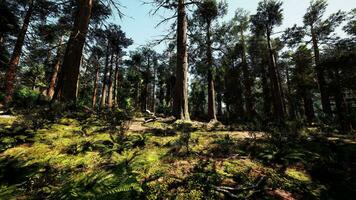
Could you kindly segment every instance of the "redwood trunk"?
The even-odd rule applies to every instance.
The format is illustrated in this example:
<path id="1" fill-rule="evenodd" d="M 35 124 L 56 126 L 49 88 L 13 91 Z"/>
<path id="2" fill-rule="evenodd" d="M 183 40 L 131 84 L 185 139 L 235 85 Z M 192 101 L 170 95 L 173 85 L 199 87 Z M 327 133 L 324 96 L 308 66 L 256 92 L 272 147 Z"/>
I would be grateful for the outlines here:
<path id="1" fill-rule="evenodd" d="M 173 105 L 173 114 L 177 119 L 190 120 L 188 108 L 188 64 L 187 41 L 187 20 L 186 13 L 185 9 L 184 0 L 178 0 L 178 10 L 177 33 L 177 61 L 176 76 L 175 91 Z"/>
<path id="2" fill-rule="evenodd" d="M 32 0 L 31 2 L 25 16 L 22 27 L 17 38 L 17 39 L 11 58 L 9 62 L 8 69 L 6 75 L 6 81 L 5 85 L 6 95 L 4 99 L 4 104 L 7 105 L 12 101 L 14 90 L 14 89 L 17 67 L 19 63 L 21 54 L 22 52 L 22 47 L 24 43 L 25 38 L 33 11 L 34 7 L 33 2 Z"/>
<path id="3" fill-rule="evenodd" d="M 59 70 L 60 69 L 61 59 L 61 52 L 62 48 L 63 36 L 60 40 L 58 49 L 57 50 L 57 54 L 55 60 L 55 62 L 51 76 L 50 81 L 49 87 L 47 91 L 47 96 L 51 99 L 52 99 L 55 91 L 55 87 Z"/>
<path id="4" fill-rule="evenodd" d="M 72 32 L 69 39 L 63 61 L 60 80 L 62 82 L 56 87 L 60 87 L 59 90 L 61 94 L 60 96 L 60 100 L 65 102 L 68 101 L 76 101 L 77 97 L 78 85 L 80 66 L 82 55 L 83 48 L 84 46 L 90 20 L 92 7 L 92 0 L 78 0 L 78 9 L 76 12 L 74 24 Z"/>

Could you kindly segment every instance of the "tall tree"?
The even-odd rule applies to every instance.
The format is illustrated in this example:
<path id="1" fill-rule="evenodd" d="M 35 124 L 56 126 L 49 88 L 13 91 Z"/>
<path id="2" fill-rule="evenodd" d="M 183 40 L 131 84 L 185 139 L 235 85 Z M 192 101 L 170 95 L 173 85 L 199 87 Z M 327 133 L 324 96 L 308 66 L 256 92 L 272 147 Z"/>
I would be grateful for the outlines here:
<path id="1" fill-rule="evenodd" d="M 6 95 L 4 99 L 4 104 L 7 105 L 12 101 L 12 97 L 14 92 L 15 81 L 17 68 L 20 61 L 20 57 L 22 52 L 22 48 L 24 44 L 27 31 L 31 21 L 31 18 L 36 17 L 43 19 L 47 17 L 51 12 L 54 12 L 56 3 L 49 1 L 30 0 L 32 1 L 26 1 L 24 5 L 27 9 L 24 16 L 22 26 L 18 34 L 13 52 L 9 61 L 8 67 L 6 75 L 6 84 L 5 82 Z M 24 2 L 19 2 L 20 5 Z"/>
<path id="2" fill-rule="evenodd" d="M 269 55 L 269 70 L 268 70 L 271 83 L 274 115 L 275 121 L 280 122 L 284 119 L 284 115 L 285 113 L 283 104 L 282 93 L 278 76 L 277 65 L 276 58 L 274 54 L 274 48 L 273 50 L 271 35 L 273 34 L 273 30 L 275 26 L 281 25 L 283 19 L 282 8 L 282 2 L 274 0 L 264 0 L 259 3 L 257 10 L 257 14 L 252 17 L 252 21 L 257 31 L 262 31 L 266 38 Z"/>
<path id="3" fill-rule="evenodd" d="M 249 18 L 248 12 L 242 9 L 238 9 L 235 14 L 234 18 L 232 19 L 233 21 L 233 32 L 238 36 L 240 41 L 239 40 L 240 47 L 238 52 L 241 59 L 241 64 L 243 73 L 244 93 L 245 101 L 246 115 L 247 119 L 251 120 L 252 115 L 255 113 L 254 107 L 254 103 L 255 101 L 252 93 L 253 81 L 250 74 L 251 73 L 248 65 L 247 54 L 247 46 L 245 37 L 245 33 L 249 26 L 250 19 Z"/>
<path id="4" fill-rule="evenodd" d="M 174 93 L 173 108 L 173 114 L 177 119 L 190 120 L 188 105 L 188 62 L 187 39 L 187 28 L 188 24 L 187 19 L 185 7 L 185 0 L 178 0 L 178 5 L 177 10 L 178 14 L 177 19 L 177 57 L 176 80 Z"/>
<path id="5" fill-rule="evenodd" d="M 302 98 L 304 108 L 302 113 L 304 114 L 306 118 L 308 123 L 311 123 L 315 121 L 315 113 L 313 103 L 313 98 L 312 90 L 314 85 L 315 85 L 313 76 L 314 76 L 312 68 L 312 53 L 305 45 L 301 45 L 297 50 L 293 57 L 293 59 L 295 66 L 295 77 L 293 81 L 296 84 L 298 96 Z"/>
<path id="6" fill-rule="evenodd" d="M 78 0 L 76 4 L 75 18 L 72 31 L 66 48 L 59 80 L 56 90 L 57 95 L 60 94 L 57 98 L 62 101 L 76 101 L 78 92 L 78 87 L 79 71 L 83 48 L 88 30 L 93 4 L 93 0 Z"/>
<path id="7" fill-rule="evenodd" d="M 212 42 L 211 29 L 212 23 L 217 17 L 219 13 L 218 12 L 218 5 L 216 0 L 204 0 L 198 7 L 197 14 L 199 17 L 200 21 L 205 28 L 206 34 L 206 47 L 205 45 L 206 53 L 206 63 L 208 67 L 207 77 L 208 87 L 208 113 L 209 119 L 213 120 L 217 120 L 216 115 L 216 109 L 215 88 L 213 70 L 214 60 L 213 62 L 212 47 Z"/>
<path id="8" fill-rule="evenodd" d="M 304 16 L 304 23 L 307 28 L 308 26 L 308 33 L 312 40 L 312 43 L 314 54 L 316 73 L 321 97 L 321 101 L 324 113 L 331 118 L 332 114 L 332 111 L 330 99 L 330 95 L 328 91 L 327 83 L 323 69 L 321 65 L 320 55 L 320 51 L 319 46 L 322 41 L 328 40 L 330 35 L 335 29 L 344 19 L 344 13 L 339 11 L 339 12 L 332 15 L 327 19 L 325 20 L 322 19 L 326 10 L 327 6 L 327 0 L 313 0 L 307 10 L 307 12 Z"/>
<path id="9" fill-rule="evenodd" d="M 17 39 L 11 58 L 9 62 L 8 69 L 6 75 L 6 87 L 5 85 L 6 91 L 6 95 L 4 99 L 4 103 L 5 105 L 9 104 L 12 100 L 12 97 L 14 92 L 14 88 L 16 73 L 17 67 L 19 63 L 21 54 L 22 52 L 22 46 L 23 46 L 28 27 L 33 13 L 34 7 L 34 1 L 30 1 L 26 14 L 23 21 L 22 27 L 19 32 Z"/>

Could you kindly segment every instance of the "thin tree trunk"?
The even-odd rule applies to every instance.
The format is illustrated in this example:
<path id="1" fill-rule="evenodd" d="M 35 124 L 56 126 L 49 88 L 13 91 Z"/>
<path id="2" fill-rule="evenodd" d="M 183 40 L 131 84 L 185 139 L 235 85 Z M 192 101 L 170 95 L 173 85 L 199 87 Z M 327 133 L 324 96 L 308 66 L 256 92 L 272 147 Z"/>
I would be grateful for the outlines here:
<path id="1" fill-rule="evenodd" d="M 96 64 L 95 71 L 95 78 L 93 87 L 92 102 L 92 107 L 95 108 L 96 106 L 97 99 L 98 87 L 99 79 L 100 69 L 100 65 L 99 60 L 96 60 L 95 66 Z"/>
<path id="2" fill-rule="evenodd" d="M 218 116 L 220 116 L 220 118 L 223 114 L 222 107 L 222 95 L 223 94 L 219 93 L 217 95 L 217 109 L 218 107 L 217 112 Z"/>
<path id="3" fill-rule="evenodd" d="M 118 104 L 118 97 L 119 81 L 119 62 L 120 60 L 118 55 L 117 55 L 115 64 L 115 68 L 114 83 L 114 98 L 113 96 L 114 102 L 114 103 L 115 108 Z"/>
<path id="4" fill-rule="evenodd" d="M 289 114 L 291 119 L 296 119 L 297 115 L 296 111 L 295 100 L 292 96 L 291 85 L 290 81 L 289 72 L 288 66 L 286 66 L 286 72 L 287 86 L 287 90 L 288 94 L 287 94 L 289 105 Z"/>
<path id="5" fill-rule="evenodd" d="M 279 84 L 277 70 L 276 61 L 273 52 L 272 44 L 271 43 L 270 33 L 267 29 L 267 41 L 269 53 L 269 58 L 270 63 L 269 68 L 269 73 L 271 84 L 272 93 L 273 105 L 275 121 L 279 123 L 280 121 L 281 123 L 284 118 L 284 110 L 283 106 L 282 97 Z"/>
<path id="6" fill-rule="evenodd" d="M 14 49 L 11 58 L 9 62 L 8 69 L 6 75 L 6 81 L 5 85 L 6 95 L 4 99 L 4 104 L 7 105 L 12 102 L 13 95 L 17 68 L 19 63 L 23 45 L 30 21 L 34 8 L 34 1 L 30 1 L 30 4 L 25 16 L 22 27 L 18 35 Z"/>
<path id="7" fill-rule="evenodd" d="M 264 115 L 266 119 L 265 120 L 271 116 L 271 93 L 268 82 L 268 78 L 267 73 L 264 67 L 262 67 L 262 71 L 261 73 L 262 77 L 262 81 L 263 99 L 263 105 Z"/>
<path id="8" fill-rule="evenodd" d="M 110 58 L 110 46 L 109 41 L 108 41 L 106 53 L 106 58 L 105 63 L 104 74 L 102 86 L 102 92 L 100 104 L 100 108 L 104 108 L 106 104 L 107 87 L 108 81 L 108 76 L 109 66 L 111 62 L 111 60 L 109 64 L 109 58 L 112 60 L 112 54 Z"/>
<path id="9" fill-rule="evenodd" d="M 348 116 L 349 113 L 347 103 L 346 103 L 344 94 L 340 84 L 340 78 L 339 71 L 337 68 L 334 73 L 334 75 L 333 80 L 334 78 L 333 85 L 333 90 L 335 98 L 336 109 L 338 118 L 340 125 L 341 131 L 346 134 L 351 132 L 353 128 L 352 129 L 352 124 L 350 119 Z"/>
<path id="10" fill-rule="evenodd" d="M 244 88 L 245 88 L 244 92 L 245 100 L 246 116 L 248 120 L 251 120 L 252 116 L 255 112 L 254 107 L 254 103 L 255 101 L 253 96 L 252 95 L 252 89 L 253 81 L 250 76 L 251 76 L 249 71 L 248 66 L 246 55 L 246 47 L 244 33 L 243 29 L 241 27 L 240 33 L 242 48 L 242 56 L 241 54 L 242 62 L 242 68 L 244 80 L 243 79 L 244 84 Z"/>
<path id="11" fill-rule="evenodd" d="M 330 95 L 328 94 L 327 85 L 322 67 L 320 65 L 320 55 L 318 43 L 318 39 L 315 33 L 313 26 L 311 26 L 312 37 L 313 47 L 315 60 L 317 79 L 321 97 L 321 100 L 323 111 L 327 116 L 332 117 L 332 112 L 330 100 Z"/>
<path id="12" fill-rule="evenodd" d="M 177 63 L 176 76 L 175 91 L 173 105 L 173 114 L 177 119 L 190 120 L 189 112 L 188 107 L 188 64 L 187 41 L 187 20 L 186 13 L 185 9 L 184 0 L 178 0 L 178 11 L 177 34 Z"/>
<path id="13" fill-rule="evenodd" d="M 155 113 L 156 111 L 156 72 L 157 74 L 156 69 L 158 67 L 154 66 L 153 73 L 154 71 L 153 76 L 153 81 L 152 96 L 152 112 Z M 156 65 L 156 62 L 155 63 Z"/>
<path id="14" fill-rule="evenodd" d="M 55 87 L 59 70 L 60 70 L 61 58 L 62 45 L 63 39 L 63 35 L 60 40 L 56 55 L 55 62 L 51 76 L 50 81 L 49 87 L 47 91 L 47 96 L 51 99 L 52 99 L 55 91 Z"/>
<path id="15" fill-rule="evenodd" d="M 207 42 L 206 47 L 207 48 L 206 52 L 208 69 L 208 116 L 210 120 L 217 120 L 216 115 L 216 111 L 215 92 L 215 83 L 213 75 L 213 62 L 211 44 L 210 24 L 210 22 L 207 23 L 207 27 L 206 44 Z"/>
<path id="16" fill-rule="evenodd" d="M 114 54 L 112 54 L 112 57 L 110 65 L 110 71 L 108 80 L 109 82 L 108 98 L 108 107 L 111 109 L 113 106 L 113 88 L 114 86 L 112 78 L 113 79 L 112 75 L 113 77 L 113 60 Z"/>
<path id="17" fill-rule="evenodd" d="M 302 93 L 303 94 L 304 108 L 306 117 L 309 124 L 310 124 L 315 121 L 315 113 L 313 105 L 312 94 L 310 90 L 308 89 L 304 89 Z"/>
<path id="18" fill-rule="evenodd" d="M 283 108 L 284 115 L 285 114 L 287 114 L 287 106 L 285 100 L 285 92 L 283 86 L 283 81 L 281 75 L 280 69 L 276 62 L 277 60 L 277 55 L 275 54 L 277 54 L 274 50 L 273 56 L 274 54 L 274 58 L 276 65 L 277 79 L 278 81 L 279 89 L 281 96 L 281 100 Z"/>
<path id="19" fill-rule="evenodd" d="M 55 93 L 61 93 L 59 100 L 64 102 L 69 101 L 76 101 L 78 92 L 80 64 L 81 64 L 83 47 L 84 47 L 86 37 L 88 30 L 89 23 L 91 15 L 92 5 L 93 7 L 92 0 L 78 0 L 78 10 L 76 11 L 74 25 L 69 39 L 64 57 L 58 85 Z M 59 96 L 55 94 L 56 99 Z"/>
<path id="20" fill-rule="evenodd" d="M 244 120 L 245 114 L 244 104 L 243 97 L 243 91 L 242 80 L 243 80 L 240 67 L 236 67 L 236 66 L 232 69 L 233 71 L 232 73 L 234 74 L 233 79 L 231 84 L 234 84 L 234 90 L 235 94 L 234 95 L 236 99 L 235 100 L 233 106 L 234 104 L 234 114 L 236 114 L 235 118 L 239 120 Z"/>

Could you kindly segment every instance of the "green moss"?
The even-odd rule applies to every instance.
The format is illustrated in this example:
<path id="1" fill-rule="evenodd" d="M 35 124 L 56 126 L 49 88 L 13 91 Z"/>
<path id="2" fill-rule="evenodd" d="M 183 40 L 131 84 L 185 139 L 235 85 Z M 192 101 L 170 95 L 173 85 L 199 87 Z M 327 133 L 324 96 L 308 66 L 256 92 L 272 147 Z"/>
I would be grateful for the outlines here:
<path id="1" fill-rule="evenodd" d="M 301 171 L 299 171 L 295 169 L 291 168 L 287 168 L 287 171 L 286 169 L 285 174 L 289 177 L 302 182 L 311 182 L 311 179 L 309 175 Z"/>
<path id="2" fill-rule="evenodd" d="M 79 125 L 79 121 L 75 119 L 69 118 L 62 118 L 58 120 L 58 123 L 61 124 L 71 126 L 75 125 L 73 126 L 77 126 Z"/>
<path id="3" fill-rule="evenodd" d="M 0 126 L 10 126 L 19 118 L 15 116 L 0 115 Z"/>

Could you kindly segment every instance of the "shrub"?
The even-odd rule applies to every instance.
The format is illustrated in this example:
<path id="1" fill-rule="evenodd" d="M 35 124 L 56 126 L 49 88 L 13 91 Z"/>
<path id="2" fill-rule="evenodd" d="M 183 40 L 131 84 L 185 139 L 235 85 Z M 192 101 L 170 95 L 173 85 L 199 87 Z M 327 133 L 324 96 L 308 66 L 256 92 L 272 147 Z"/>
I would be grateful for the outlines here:
<path id="1" fill-rule="evenodd" d="M 21 87 L 15 91 L 13 100 L 14 100 L 13 104 L 18 107 L 26 107 L 24 108 L 32 107 L 34 106 L 41 95 L 38 91 L 35 91 L 27 87 Z"/>

